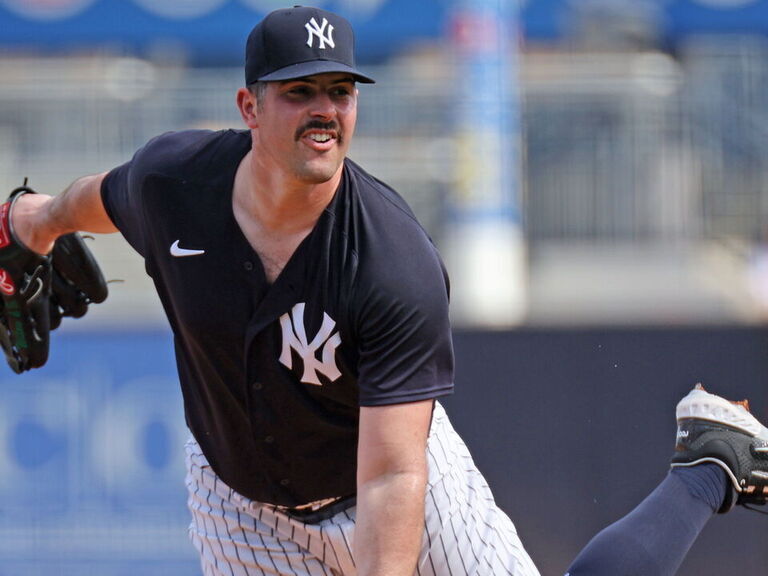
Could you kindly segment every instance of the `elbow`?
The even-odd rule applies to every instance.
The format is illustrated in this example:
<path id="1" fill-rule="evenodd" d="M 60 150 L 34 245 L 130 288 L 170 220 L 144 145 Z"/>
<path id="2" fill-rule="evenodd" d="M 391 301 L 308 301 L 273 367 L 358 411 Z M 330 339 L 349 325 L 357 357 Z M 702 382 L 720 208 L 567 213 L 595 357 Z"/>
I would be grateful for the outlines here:
<path id="1" fill-rule="evenodd" d="M 358 494 L 369 492 L 389 491 L 394 488 L 403 494 L 423 494 L 426 488 L 427 480 L 427 469 L 426 462 L 406 466 L 385 468 L 378 470 L 374 473 L 364 473 L 358 472 L 357 480 Z"/>

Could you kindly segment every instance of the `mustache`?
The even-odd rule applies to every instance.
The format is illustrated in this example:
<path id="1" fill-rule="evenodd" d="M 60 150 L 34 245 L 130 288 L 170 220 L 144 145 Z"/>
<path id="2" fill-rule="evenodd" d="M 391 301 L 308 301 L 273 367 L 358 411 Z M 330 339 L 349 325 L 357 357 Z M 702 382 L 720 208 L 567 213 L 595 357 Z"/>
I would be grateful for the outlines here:
<path id="1" fill-rule="evenodd" d="M 337 138 L 340 142 L 343 138 L 338 125 L 336 122 L 323 122 L 319 120 L 312 120 L 298 129 L 295 134 L 295 139 L 298 141 L 305 132 L 309 130 L 314 130 L 335 131 L 337 134 Z"/>

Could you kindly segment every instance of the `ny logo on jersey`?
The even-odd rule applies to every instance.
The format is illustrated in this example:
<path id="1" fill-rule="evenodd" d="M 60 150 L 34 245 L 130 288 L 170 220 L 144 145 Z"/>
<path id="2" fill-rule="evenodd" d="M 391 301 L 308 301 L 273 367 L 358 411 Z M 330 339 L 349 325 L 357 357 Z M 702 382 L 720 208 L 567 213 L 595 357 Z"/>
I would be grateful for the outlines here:
<path id="1" fill-rule="evenodd" d="M 323 18 L 322 25 L 319 25 L 313 16 L 309 22 L 304 25 L 308 33 L 307 45 L 312 49 L 315 36 L 319 43 L 319 49 L 326 49 L 326 44 L 335 49 L 335 44 L 333 38 L 333 33 L 334 27 L 330 24 L 326 18 Z"/>
<path id="2" fill-rule="evenodd" d="M 342 375 L 335 361 L 335 350 L 342 341 L 338 332 L 332 334 L 335 327 L 335 321 L 324 312 L 322 325 L 310 344 L 307 338 L 304 321 L 305 302 L 295 304 L 290 313 L 283 314 L 280 318 L 283 342 L 279 361 L 289 369 L 292 369 L 292 358 L 291 349 L 295 350 L 301 357 L 303 361 L 304 369 L 301 381 L 307 384 L 322 385 L 318 377 L 318 373 L 322 374 L 332 382 Z M 316 353 L 322 345 L 322 360 L 318 360 Z"/>

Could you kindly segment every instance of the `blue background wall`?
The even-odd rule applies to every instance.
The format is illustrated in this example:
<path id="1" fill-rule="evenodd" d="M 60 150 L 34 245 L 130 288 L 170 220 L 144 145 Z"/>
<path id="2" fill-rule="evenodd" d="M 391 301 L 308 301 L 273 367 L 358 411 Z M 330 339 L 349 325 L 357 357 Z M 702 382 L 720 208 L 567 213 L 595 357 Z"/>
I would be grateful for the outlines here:
<path id="1" fill-rule="evenodd" d="M 663 478 L 674 443 L 674 404 L 697 381 L 733 398 L 750 397 L 758 417 L 768 421 L 768 333 L 766 329 L 729 328 L 537 330 L 456 333 L 457 393 L 444 402 L 491 484 L 501 506 L 511 514 L 526 545 L 544 574 L 558 576 L 595 531 L 627 512 Z M 185 535 L 188 519 L 184 498 L 182 446 L 186 437 L 169 336 L 165 332 L 83 333 L 64 330 L 55 334 L 50 362 L 45 368 L 20 377 L 3 370 L 0 385 L 0 576 L 99 574 L 103 576 L 144 575 L 187 576 L 199 573 L 195 554 Z M 765 517 L 738 509 L 726 517 L 715 518 L 696 545 L 681 574 L 702 576 L 726 574 L 762 575 L 768 562 Z"/>
<path id="2" fill-rule="evenodd" d="M 278 0 L 89 0 L 0 0 L 0 48 L 13 51 L 26 50 L 56 51 L 90 49 L 99 46 L 113 51 L 149 55 L 164 47 L 180 50 L 194 63 L 239 65 L 242 59 L 242 41 L 258 19 L 272 8 L 292 5 Z M 640 8 L 656 22 L 661 39 L 674 42 L 691 34 L 747 32 L 762 34 L 768 33 L 768 0 L 615 0 L 603 3 L 592 0 L 528 0 L 521 3 L 521 27 L 524 37 L 534 41 L 554 41 L 571 33 L 575 24 L 574 14 L 583 6 L 601 6 L 612 9 L 626 5 L 636 12 Z M 376 61 L 395 55 L 424 40 L 449 36 L 454 0 L 358 0 L 316 0 L 310 4 L 344 13 L 356 28 L 359 59 L 364 62 Z"/>
<path id="3" fill-rule="evenodd" d="M 495 491 L 497 501 L 513 518 L 525 544 L 544 576 L 561 576 L 570 561 L 598 530 L 627 513 L 663 479 L 674 447 L 676 402 L 700 381 L 712 391 L 734 399 L 750 397 L 754 413 L 764 422 L 768 421 L 768 334 L 767 329 L 693 327 L 689 328 L 554 329 L 505 332 L 466 332 L 456 334 L 457 366 L 457 393 L 444 403 Z M 679 574 L 687 576 L 766 575 L 768 526 L 763 515 L 739 509 L 726 516 L 715 518 L 705 529 Z"/>
<path id="4" fill-rule="evenodd" d="M 183 444 L 187 436 L 173 360 L 171 338 L 164 332 L 118 333 L 66 333 L 66 329 L 54 334 L 50 360 L 44 368 L 18 377 L 3 366 L 0 387 L 0 576 L 99 574 L 105 576 L 196 574 L 199 570 L 196 557 L 185 536 L 188 519 L 185 502 Z"/>

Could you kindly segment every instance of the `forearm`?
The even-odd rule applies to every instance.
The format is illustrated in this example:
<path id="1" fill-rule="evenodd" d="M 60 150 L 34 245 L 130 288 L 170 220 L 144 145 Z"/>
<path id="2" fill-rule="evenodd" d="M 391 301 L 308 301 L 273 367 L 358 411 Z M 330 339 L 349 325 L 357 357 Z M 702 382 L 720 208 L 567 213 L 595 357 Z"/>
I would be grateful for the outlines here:
<path id="1" fill-rule="evenodd" d="M 101 182 L 106 174 L 99 174 L 80 178 L 71 184 L 66 190 L 54 197 L 41 194 L 26 194 L 16 200 L 11 216 L 14 233 L 21 242 L 33 251 L 43 254 L 50 252 L 55 241 L 59 236 L 77 231 L 84 231 L 98 233 L 111 233 L 117 230 L 105 211 L 100 194 Z"/>
<path id="2" fill-rule="evenodd" d="M 426 482 L 426 471 L 389 474 L 368 481 L 358 486 L 356 526 L 354 545 L 354 553 L 359 576 L 411 576 L 416 573 L 416 566 L 421 546 L 424 527 L 424 502 Z"/>

